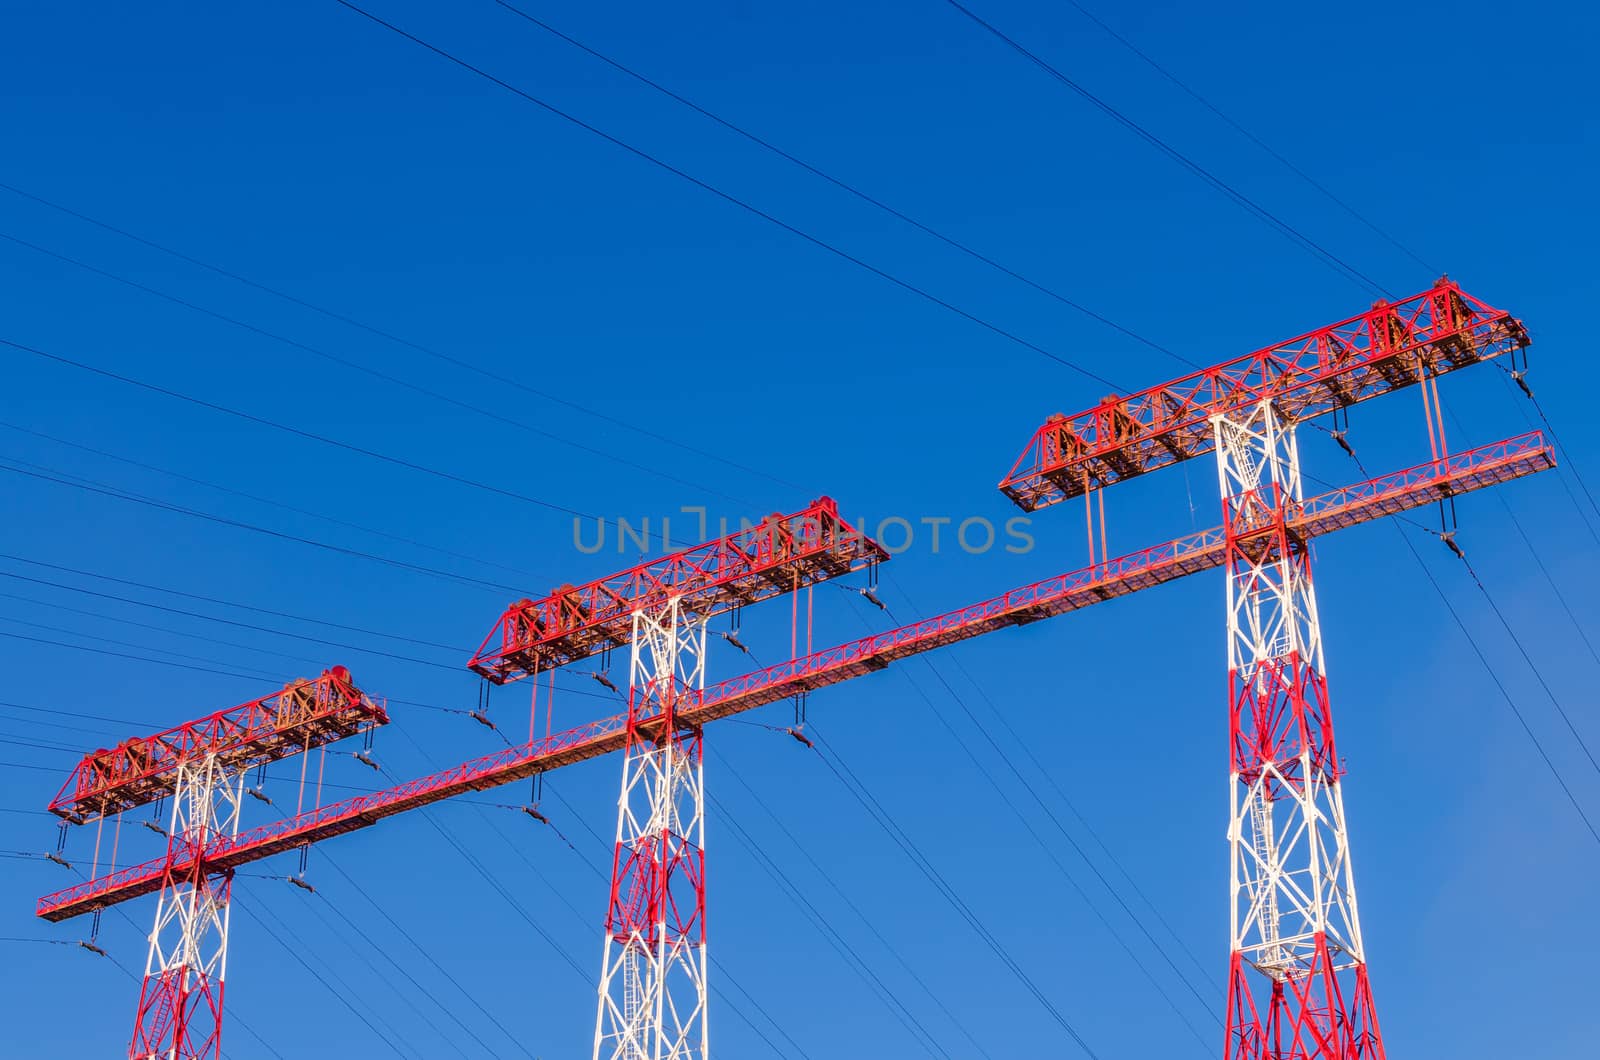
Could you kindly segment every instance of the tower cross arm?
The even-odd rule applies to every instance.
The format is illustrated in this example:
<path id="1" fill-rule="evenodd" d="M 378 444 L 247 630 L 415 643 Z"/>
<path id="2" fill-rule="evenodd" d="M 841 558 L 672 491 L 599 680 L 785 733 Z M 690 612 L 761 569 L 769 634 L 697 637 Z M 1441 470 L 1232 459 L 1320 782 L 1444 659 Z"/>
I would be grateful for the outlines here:
<path id="1" fill-rule="evenodd" d="M 658 609 L 676 597 L 688 614 L 703 618 L 849 573 L 887 559 L 889 553 L 841 518 L 835 500 L 822 496 L 800 511 L 784 515 L 776 513 L 717 539 L 660 557 L 582 585 L 561 585 L 539 600 L 519 599 L 505 610 L 468 664 L 470 669 L 498 685 L 628 644 L 633 613 Z"/>
<path id="2" fill-rule="evenodd" d="M 1270 400 L 1285 424 L 1311 418 L 1407 387 L 1421 380 L 1524 348 L 1531 342 L 1522 321 L 1471 296 L 1446 277 L 1424 292 L 1393 303 L 1381 300 L 1362 314 L 1128 396 L 1110 395 L 1093 408 L 1072 416 L 1056 413 L 1037 429 L 998 488 L 1023 510 L 1033 511 L 1214 450 L 1211 418 Z"/>
<path id="3" fill-rule="evenodd" d="M 180 765 L 211 754 L 229 771 L 236 772 L 302 752 L 388 722 L 385 706 L 356 687 L 347 668 L 335 665 L 314 679 L 299 678 L 273 693 L 147 737 L 135 737 L 83 757 L 47 809 L 74 824 L 127 810 L 173 794 Z"/>

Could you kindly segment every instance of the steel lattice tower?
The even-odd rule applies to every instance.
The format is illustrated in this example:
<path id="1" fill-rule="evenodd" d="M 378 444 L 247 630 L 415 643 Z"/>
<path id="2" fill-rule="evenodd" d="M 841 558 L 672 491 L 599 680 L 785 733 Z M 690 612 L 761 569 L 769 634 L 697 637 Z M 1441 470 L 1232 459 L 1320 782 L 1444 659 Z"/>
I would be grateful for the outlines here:
<path id="1" fill-rule="evenodd" d="M 1269 400 L 1233 415 L 1213 417 L 1226 543 L 1230 734 L 1231 945 L 1226 1060 L 1383 1060 L 1385 1055 L 1371 996 L 1358 913 L 1308 544 L 1290 525 L 1303 502 L 1294 429 L 1285 429 Z"/>
<path id="2" fill-rule="evenodd" d="M 685 614 L 676 597 L 656 613 L 634 612 L 627 737 L 593 1054 L 595 1060 L 705 1060 L 708 1054 L 703 750 L 700 726 L 679 724 L 679 700 L 704 688 L 706 621 Z"/>
<path id="3" fill-rule="evenodd" d="M 1231 959 L 1226 1060 L 1385 1060 L 1362 947 L 1309 554 L 1310 540 L 1387 517 L 1459 497 L 1554 468 L 1555 448 L 1538 430 L 1451 453 L 1446 447 L 1437 377 L 1502 356 L 1525 369 L 1530 338 L 1523 322 L 1441 278 L 1426 291 L 1158 385 L 1045 419 L 999 486 L 1026 513 L 1082 497 L 1088 519 L 1089 563 L 940 614 L 811 652 L 753 671 L 705 686 L 706 619 L 863 570 L 871 586 L 888 552 L 844 521 L 830 498 L 609 575 L 509 604 L 467 665 L 494 686 L 539 676 L 584 659 L 599 658 L 596 680 L 615 692 L 604 667 L 613 648 L 632 643 L 628 710 L 558 731 L 536 735 L 537 692 L 530 707 L 528 740 L 385 789 L 322 805 L 320 778 L 312 809 L 239 831 L 239 788 L 231 776 L 386 724 L 387 712 L 353 685 L 343 666 L 249 703 L 84 756 L 48 808 L 71 825 L 99 821 L 174 796 L 172 837 L 165 855 L 98 875 L 87 880 L 39 899 L 37 915 L 56 923 L 148 894 L 162 894 L 132 1055 L 137 1060 L 216 1060 L 232 871 L 439 802 L 621 751 L 624 767 L 596 1022 L 594 1060 L 707 1060 L 703 725 L 879 672 L 894 662 L 977 637 L 1073 612 L 1216 568 L 1226 570 L 1230 691 Z M 1347 452 L 1339 420 L 1352 406 L 1414 386 L 1422 392 L 1432 454 L 1428 462 L 1303 498 L 1293 425 L 1327 415 Z M 1116 556 L 1106 548 L 1105 488 L 1216 451 L 1226 523 Z"/>
<path id="4" fill-rule="evenodd" d="M 244 783 L 242 774 L 231 775 L 215 753 L 178 764 L 171 813 L 166 863 L 129 1056 L 131 1060 L 218 1060 L 221 1054 L 221 1027 L 229 925 L 229 901 L 234 871 L 209 872 L 201 855 L 216 839 L 233 837 L 238 831 Z"/>

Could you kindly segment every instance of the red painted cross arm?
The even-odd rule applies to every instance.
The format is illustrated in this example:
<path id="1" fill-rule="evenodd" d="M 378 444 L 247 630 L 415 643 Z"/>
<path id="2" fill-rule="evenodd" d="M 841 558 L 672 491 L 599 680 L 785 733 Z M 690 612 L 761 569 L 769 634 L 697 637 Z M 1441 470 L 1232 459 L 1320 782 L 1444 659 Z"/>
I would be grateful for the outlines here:
<path id="1" fill-rule="evenodd" d="M 773 514 L 758 524 L 580 586 L 564 585 L 538 601 L 524 599 L 509 605 L 469 663 L 469 668 L 499 685 L 629 643 L 632 614 L 639 609 L 657 607 L 676 595 L 689 615 L 707 616 L 792 591 L 888 559 L 886 551 L 841 520 L 835 501 L 825 496 L 792 515 Z"/>
<path id="2" fill-rule="evenodd" d="M 384 707 L 356 687 L 346 667 L 334 666 L 315 679 L 299 679 L 266 696 L 147 737 L 137 737 L 87 755 L 79 763 L 47 809 L 69 821 L 80 822 L 152 802 L 174 791 L 179 762 L 215 753 L 234 773 L 310 749 L 389 721 Z"/>
<path id="3" fill-rule="evenodd" d="M 1271 398 L 1281 419 L 1289 422 L 1306 419 L 1414 384 L 1426 375 L 1438 375 L 1528 346 L 1529 337 L 1520 320 L 1465 293 L 1446 277 L 1429 290 L 1395 303 L 1381 301 L 1361 315 L 1129 396 L 1110 395 L 1094 408 L 1073 416 L 1055 414 L 1039 427 L 999 488 L 1019 507 L 1030 512 L 1107 485 L 1209 452 L 1213 447 L 1212 416 Z"/>

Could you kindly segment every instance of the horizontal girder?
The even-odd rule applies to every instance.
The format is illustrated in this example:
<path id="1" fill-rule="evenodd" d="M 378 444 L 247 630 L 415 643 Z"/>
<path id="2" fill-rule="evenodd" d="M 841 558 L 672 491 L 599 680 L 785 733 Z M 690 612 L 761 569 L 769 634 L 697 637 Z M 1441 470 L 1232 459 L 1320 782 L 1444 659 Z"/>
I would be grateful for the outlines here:
<path id="1" fill-rule="evenodd" d="M 335 666 L 314 679 L 296 679 L 272 694 L 147 737 L 137 737 L 84 756 L 47 809 L 69 821 L 80 822 L 100 815 L 118 813 L 170 795 L 175 788 L 179 763 L 212 754 L 230 771 L 238 772 L 320 746 L 388 721 L 386 709 L 355 686 L 346 667 Z"/>
<path id="2" fill-rule="evenodd" d="M 1025 586 L 989 600 L 740 676 L 682 696 L 675 706 L 678 725 L 692 727 L 883 669 L 892 661 L 991 632 L 1058 615 L 1222 565 L 1226 557 L 1224 531 L 1219 527 Z M 387 817 L 465 793 L 491 788 L 625 748 L 628 717 L 618 715 L 498 752 L 395 787 L 355 797 L 219 840 L 205 854 L 206 869 L 218 872 L 367 826 Z M 1288 524 L 1300 537 L 1311 538 L 1554 467 L 1554 453 L 1537 431 L 1307 499 Z M 36 913 L 47 920 L 60 921 L 160 889 L 167 859 L 161 857 L 41 898 Z"/>
<path id="3" fill-rule="evenodd" d="M 1472 297 L 1444 277 L 1432 289 L 1398 302 L 1379 301 L 1367 313 L 1128 396 L 1109 396 L 1094 408 L 1074 416 L 1054 415 L 1039 427 L 999 488 L 1020 507 L 1031 512 L 1097 488 L 1210 452 L 1214 447 L 1211 417 L 1270 400 L 1283 423 L 1294 423 L 1409 386 L 1427 375 L 1437 375 L 1528 346 L 1528 334 L 1519 320 Z"/>
<path id="4" fill-rule="evenodd" d="M 474 671 L 498 685 L 628 644 L 634 611 L 657 609 L 675 596 L 686 614 L 703 618 L 842 575 L 888 558 L 886 551 L 841 520 L 834 500 L 823 496 L 801 511 L 788 515 L 773 514 L 755 525 L 580 586 L 564 585 L 537 601 L 522 599 L 506 609 L 468 665 Z"/>

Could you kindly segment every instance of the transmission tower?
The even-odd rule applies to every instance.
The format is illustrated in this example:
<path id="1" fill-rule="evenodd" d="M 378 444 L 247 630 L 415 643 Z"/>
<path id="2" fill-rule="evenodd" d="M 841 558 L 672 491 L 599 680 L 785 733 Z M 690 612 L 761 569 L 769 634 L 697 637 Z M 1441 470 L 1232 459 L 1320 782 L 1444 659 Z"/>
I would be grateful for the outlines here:
<path id="1" fill-rule="evenodd" d="M 1128 396 L 1111 395 L 1084 413 L 1048 417 L 999 487 L 1026 512 L 1082 497 L 1088 522 L 1089 564 L 945 613 L 706 685 L 707 618 L 858 571 L 873 580 L 886 552 L 843 521 L 830 498 L 695 547 L 507 608 L 468 665 L 497 686 L 626 647 L 631 651 L 627 712 L 536 737 L 465 763 L 404 783 L 239 831 L 240 772 L 388 721 L 339 667 L 273 696 L 83 759 L 49 809 L 74 824 L 103 819 L 169 795 L 175 800 L 166 856 L 104 874 L 39 900 L 37 915 L 58 922 L 153 892 L 161 894 L 132 1056 L 137 1060 L 216 1060 L 226 955 L 227 899 L 235 869 L 434 803 L 621 751 L 623 771 L 595 1026 L 594 1060 L 708 1060 L 703 728 L 707 723 L 873 673 L 922 652 L 1074 611 L 1219 567 L 1226 573 L 1229 716 L 1230 965 L 1225 1060 L 1384 1060 L 1361 935 L 1309 551 L 1314 538 L 1435 503 L 1453 513 L 1456 498 L 1555 467 L 1554 450 L 1538 431 L 1452 453 L 1446 449 L 1437 377 L 1503 355 L 1515 364 L 1530 340 L 1521 322 L 1442 279 L 1423 293 Z M 1350 406 L 1414 385 L 1422 392 L 1432 458 L 1425 463 L 1307 498 L 1303 494 L 1295 425 L 1319 416 L 1347 419 Z M 1105 490 L 1110 484 L 1215 452 L 1224 523 L 1115 558 L 1105 552 Z"/>
<path id="2" fill-rule="evenodd" d="M 1291 523 L 1303 503 L 1296 433 L 1281 422 L 1270 400 L 1213 419 L 1225 529 L 1232 805 L 1229 826 L 1232 915 L 1226 1060 L 1385 1060 L 1363 952 L 1318 615 L 1307 542 Z"/>
<path id="3" fill-rule="evenodd" d="M 708 1054 L 704 824 L 705 806 L 701 727 L 683 724 L 678 715 L 679 700 L 704 688 L 706 621 L 685 616 L 676 597 L 656 614 L 634 613 L 628 721 L 593 1056 L 595 1060 L 703 1060 Z"/>
<path id="4" fill-rule="evenodd" d="M 162 883 L 130 1051 L 132 1060 L 216 1060 L 220 1057 L 223 996 L 228 944 L 229 903 L 234 870 L 209 871 L 203 858 L 195 856 L 218 839 L 237 835 L 244 796 L 244 774 L 227 771 L 217 753 L 206 753 L 177 763 L 169 830 L 169 866 Z"/>

